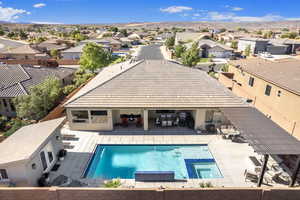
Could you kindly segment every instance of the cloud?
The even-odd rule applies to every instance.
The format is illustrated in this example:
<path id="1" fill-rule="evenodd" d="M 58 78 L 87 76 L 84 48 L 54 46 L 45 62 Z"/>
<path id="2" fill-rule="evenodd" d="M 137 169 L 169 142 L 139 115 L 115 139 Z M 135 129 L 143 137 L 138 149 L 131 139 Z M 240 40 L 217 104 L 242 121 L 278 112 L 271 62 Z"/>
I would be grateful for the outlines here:
<path id="1" fill-rule="evenodd" d="M 34 4 L 33 7 L 36 8 L 41 8 L 46 6 L 46 4 L 44 3 L 36 3 L 38 4 Z"/>
<path id="2" fill-rule="evenodd" d="M 225 8 L 228 8 L 232 11 L 241 11 L 245 9 L 241 7 L 232 6 L 228 5 L 227 6 L 226 4 Z"/>
<path id="3" fill-rule="evenodd" d="M 208 12 L 206 17 L 205 18 L 206 20 L 217 21 L 223 21 L 242 22 L 255 22 L 274 21 L 291 20 L 295 20 L 300 19 L 300 18 L 286 18 L 282 16 L 278 15 L 269 14 L 262 16 L 241 16 L 237 15 L 234 13 L 228 13 L 212 12 Z"/>
<path id="4" fill-rule="evenodd" d="M 193 10 L 193 9 L 192 7 L 182 6 L 172 6 L 165 8 L 161 8 L 160 10 L 161 12 L 172 13 L 179 13 L 181 12 Z"/>
<path id="5" fill-rule="evenodd" d="M 64 23 L 56 22 L 42 21 L 33 21 L 30 23 L 37 24 L 62 24 Z"/>
<path id="6" fill-rule="evenodd" d="M 244 10 L 244 8 L 238 7 L 232 7 L 232 9 L 231 7 L 232 11 L 240 11 Z"/>
<path id="7" fill-rule="evenodd" d="M 30 12 L 25 11 L 27 10 L 22 9 L 18 9 L 7 7 L 1 7 L 0 5 L 0 21 L 8 21 L 12 22 L 20 17 L 20 15 L 25 14 L 30 14 Z"/>

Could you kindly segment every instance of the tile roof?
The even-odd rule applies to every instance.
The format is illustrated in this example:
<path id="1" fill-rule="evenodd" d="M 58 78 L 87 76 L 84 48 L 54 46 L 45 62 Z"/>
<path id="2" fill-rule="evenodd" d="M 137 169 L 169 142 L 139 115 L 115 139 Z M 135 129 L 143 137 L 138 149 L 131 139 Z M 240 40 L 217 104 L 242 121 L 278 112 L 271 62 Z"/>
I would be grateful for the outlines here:
<path id="1" fill-rule="evenodd" d="M 86 44 L 84 43 L 85 44 L 81 44 L 77 46 L 70 48 L 66 50 L 62 51 L 62 53 L 78 53 L 83 52 L 83 49 Z"/>
<path id="2" fill-rule="evenodd" d="M 67 107 L 102 107 L 104 108 L 123 107 L 171 108 L 218 107 L 239 107 L 248 106 L 243 99 L 236 96 L 229 90 L 222 85 L 216 80 L 207 75 L 206 73 L 197 69 L 190 68 L 164 60 L 146 60 L 132 66 L 120 73 L 118 73 L 103 82 L 103 75 L 101 71 L 97 77 L 81 90 L 85 90 L 69 101 L 64 105 Z"/>
<path id="3" fill-rule="evenodd" d="M 60 118 L 58 119 L 52 120 L 35 124 L 30 125 L 23 127 L 16 132 L 1 143 L 0 144 L 0 165 L 13 162 L 24 160 L 32 158 L 35 152 L 39 150 L 46 141 L 64 121 L 66 118 Z"/>
<path id="4" fill-rule="evenodd" d="M 261 78 L 266 81 L 297 94 L 300 95 L 300 60 L 296 59 L 288 59 L 275 62 L 266 60 L 259 58 L 254 58 L 252 59 L 247 59 L 232 61 L 230 61 L 230 64 L 237 66 L 249 73 Z"/>
<path id="5" fill-rule="evenodd" d="M 225 50 L 232 51 L 233 51 L 233 49 L 227 46 L 216 42 L 211 40 L 205 39 L 201 39 L 203 40 L 199 40 L 198 45 L 200 47 L 203 45 L 207 45 L 211 47 L 211 48 L 218 47 L 219 47 Z"/>
<path id="6" fill-rule="evenodd" d="M 54 76 L 60 79 L 68 76 L 73 73 L 74 73 L 74 69 L 64 68 L 60 67 L 56 68 L 44 67 L 36 67 L 29 65 L 0 65 L 0 97 L 14 97 L 28 94 L 31 87 L 43 82 L 46 78 L 50 76 Z"/>
<path id="7" fill-rule="evenodd" d="M 238 39 L 240 40 L 253 41 L 260 41 L 267 42 L 270 40 L 261 38 L 249 37 L 245 37 L 243 38 Z"/>
<path id="8" fill-rule="evenodd" d="M 2 52 L 2 54 L 37 54 L 41 53 L 41 52 L 33 48 L 29 45 L 22 45 L 22 46 L 10 49 L 7 50 Z"/>
<path id="9" fill-rule="evenodd" d="M 177 33 L 176 34 L 176 41 L 188 42 L 189 40 L 194 41 L 201 39 L 203 36 L 208 35 L 204 33 L 184 32 L 179 32 Z"/>

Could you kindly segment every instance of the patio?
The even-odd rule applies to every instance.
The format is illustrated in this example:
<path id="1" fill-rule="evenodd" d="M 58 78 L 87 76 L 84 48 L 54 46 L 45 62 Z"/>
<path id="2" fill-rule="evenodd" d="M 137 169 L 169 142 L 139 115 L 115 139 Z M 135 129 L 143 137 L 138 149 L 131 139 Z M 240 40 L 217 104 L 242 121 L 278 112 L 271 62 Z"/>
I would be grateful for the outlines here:
<path id="1" fill-rule="evenodd" d="M 199 135 L 195 134 L 181 135 L 171 135 L 161 134 L 153 135 L 135 134 L 131 135 L 115 134 L 112 131 L 111 134 L 99 132 L 81 131 L 71 131 L 66 124 L 61 130 L 62 134 L 72 136 L 73 139 L 64 141 L 71 147 L 68 151 L 68 154 L 57 171 L 51 173 L 51 178 L 53 179 L 60 175 L 64 175 L 74 180 L 78 180 L 89 185 L 88 187 L 102 187 L 104 180 L 94 179 L 86 179 L 82 178 L 86 167 L 92 155 L 92 153 L 97 144 L 118 144 L 122 145 L 129 144 L 180 144 L 208 144 L 210 150 L 214 157 L 223 176 L 223 178 L 215 179 L 189 179 L 185 182 L 137 182 L 133 179 L 122 179 L 122 187 L 149 188 L 157 188 L 161 186 L 171 188 L 180 188 L 184 187 L 189 188 L 199 188 L 199 184 L 205 182 L 211 182 L 214 187 L 253 187 L 257 184 L 249 181 L 245 182 L 244 174 L 245 170 L 249 168 L 249 156 L 258 156 L 247 143 L 234 143 L 229 140 L 224 140 L 221 135 Z"/>

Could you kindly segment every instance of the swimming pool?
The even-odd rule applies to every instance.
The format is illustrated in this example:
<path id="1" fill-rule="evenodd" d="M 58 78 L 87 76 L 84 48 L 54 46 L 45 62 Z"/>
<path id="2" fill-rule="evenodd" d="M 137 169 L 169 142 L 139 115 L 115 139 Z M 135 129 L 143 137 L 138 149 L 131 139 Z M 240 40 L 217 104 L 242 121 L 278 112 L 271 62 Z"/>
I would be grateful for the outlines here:
<path id="1" fill-rule="evenodd" d="M 199 179 L 208 178 L 221 178 L 222 176 L 212 155 L 207 145 L 98 145 L 93 156 L 86 169 L 84 177 L 87 178 L 92 178 L 111 179 L 115 178 L 128 179 L 134 179 L 134 173 L 137 171 L 175 171 L 175 179 L 182 179 L 195 178 Z"/>

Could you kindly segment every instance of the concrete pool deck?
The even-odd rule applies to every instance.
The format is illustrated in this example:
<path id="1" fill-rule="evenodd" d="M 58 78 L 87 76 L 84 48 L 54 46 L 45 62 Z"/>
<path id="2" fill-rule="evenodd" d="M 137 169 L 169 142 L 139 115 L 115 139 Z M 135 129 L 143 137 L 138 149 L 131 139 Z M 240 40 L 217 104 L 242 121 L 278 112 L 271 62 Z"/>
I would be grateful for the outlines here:
<path id="1" fill-rule="evenodd" d="M 63 141 L 73 148 L 68 149 L 68 154 L 64 161 L 56 172 L 51 172 L 51 177 L 56 177 L 59 175 L 64 175 L 76 180 L 87 183 L 89 187 L 99 187 L 103 184 L 104 180 L 94 179 L 86 179 L 82 178 L 83 174 L 92 155 L 95 147 L 99 144 L 117 144 L 121 145 L 148 144 L 184 144 L 208 144 L 210 150 L 213 155 L 224 178 L 212 179 L 189 179 L 185 182 L 137 182 L 133 179 L 122 179 L 122 187 L 149 188 L 157 188 L 161 186 L 171 188 L 180 188 L 184 187 L 189 188 L 199 188 L 199 184 L 203 182 L 211 182 L 213 186 L 226 187 L 244 187 L 255 186 L 254 183 L 244 181 L 244 172 L 249 166 L 247 160 L 248 156 L 255 154 L 250 146 L 246 144 L 233 143 L 229 140 L 222 139 L 220 135 L 138 135 L 111 135 L 107 134 L 102 135 L 101 132 L 77 131 L 70 131 L 66 125 L 61 129 L 62 134 L 73 135 L 75 138 Z"/>

